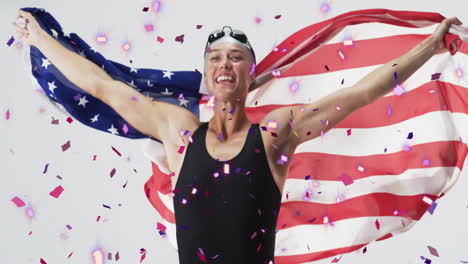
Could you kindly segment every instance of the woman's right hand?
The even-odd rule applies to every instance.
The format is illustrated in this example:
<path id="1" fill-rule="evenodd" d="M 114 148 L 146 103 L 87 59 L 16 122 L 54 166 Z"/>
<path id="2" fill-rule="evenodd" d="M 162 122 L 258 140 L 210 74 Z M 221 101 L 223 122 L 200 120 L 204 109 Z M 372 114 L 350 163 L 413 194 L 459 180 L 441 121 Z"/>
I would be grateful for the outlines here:
<path id="1" fill-rule="evenodd" d="M 47 33 L 42 29 L 37 21 L 31 13 L 22 10 L 18 10 L 16 20 L 15 26 L 16 24 L 16 35 L 20 38 L 23 43 L 33 46 L 37 46 L 40 39 L 43 35 Z M 27 24 L 24 24 L 17 20 L 20 18 L 24 18 Z"/>

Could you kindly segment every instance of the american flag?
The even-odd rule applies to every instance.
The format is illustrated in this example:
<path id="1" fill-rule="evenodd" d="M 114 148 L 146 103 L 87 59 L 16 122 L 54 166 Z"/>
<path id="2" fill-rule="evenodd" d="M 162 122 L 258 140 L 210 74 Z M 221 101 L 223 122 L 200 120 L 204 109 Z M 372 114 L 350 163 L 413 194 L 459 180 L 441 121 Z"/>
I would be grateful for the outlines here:
<path id="1" fill-rule="evenodd" d="M 386 239 L 410 229 L 428 211 L 431 215 L 437 206 L 437 200 L 450 189 L 460 176 L 467 153 L 468 117 L 468 71 L 468 30 L 453 25 L 445 39 L 449 52 L 436 54 L 405 82 L 395 86 L 392 92 L 354 112 L 323 135 L 298 146 L 292 158 L 283 193 L 277 228 L 275 263 L 286 264 L 311 262 L 330 257 L 337 263 L 341 254 L 358 250 L 372 242 Z M 304 28 L 289 36 L 264 58 L 256 67 L 257 76 L 273 74 L 273 78 L 248 95 L 246 113 L 251 122 L 258 123 L 269 112 L 279 107 L 311 103 L 339 89 L 351 86 L 376 68 L 404 54 L 430 35 L 444 18 L 439 13 L 371 9 L 349 12 Z M 34 15 L 44 29 L 64 45 L 99 65 L 115 79 L 124 81 L 148 97 L 186 107 L 205 123 L 213 114 L 207 106 L 208 97 L 199 72 L 182 72 L 132 68 L 106 59 L 73 33 L 65 35 L 56 20 L 43 9 L 24 8 Z M 146 138 L 110 108 L 66 80 L 36 48 L 30 47 L 31 70 L 43 94 L 69 114 L 87 126 L 127 138 Z M 155 140 L 150 140 L 144 152 L 152 162 L 153 174 L 144 186 L 148 199 L 163 219 L 158 228 L 176 248 L 175 221 L 170 179 L 171 175 L 162 144 Z"/>

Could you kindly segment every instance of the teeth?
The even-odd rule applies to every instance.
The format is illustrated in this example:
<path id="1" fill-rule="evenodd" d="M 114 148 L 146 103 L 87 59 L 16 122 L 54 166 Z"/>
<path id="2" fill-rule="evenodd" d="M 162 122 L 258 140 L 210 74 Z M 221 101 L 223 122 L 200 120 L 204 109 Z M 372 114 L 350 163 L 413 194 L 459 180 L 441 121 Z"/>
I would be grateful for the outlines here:
<path id="1" fill-rule="evenodd" d="M 219 76 L 216 81 L 219 82 L 225 80 L 233 81 L 233 77 L 224 75 L 220 76 Z"/>

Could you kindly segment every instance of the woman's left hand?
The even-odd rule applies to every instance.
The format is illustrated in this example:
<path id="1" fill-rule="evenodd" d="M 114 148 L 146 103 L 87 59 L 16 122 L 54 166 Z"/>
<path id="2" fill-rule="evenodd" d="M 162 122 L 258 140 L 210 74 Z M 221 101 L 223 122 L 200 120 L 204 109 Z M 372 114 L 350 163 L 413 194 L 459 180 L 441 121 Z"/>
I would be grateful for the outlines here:
<path id="1" fill-rule="evenodd" d="M 452 18 L 447 18 L 442 21 L 431 36 L 434 40 L 435 44 L 436 53 L 449 51 L 448 50 L 445 46 L 445 34 L 448 33 L 449 27 L 450 29 L 451 24 L 461 25 L 463 23 L 456 17 L 450 17 Z"/>

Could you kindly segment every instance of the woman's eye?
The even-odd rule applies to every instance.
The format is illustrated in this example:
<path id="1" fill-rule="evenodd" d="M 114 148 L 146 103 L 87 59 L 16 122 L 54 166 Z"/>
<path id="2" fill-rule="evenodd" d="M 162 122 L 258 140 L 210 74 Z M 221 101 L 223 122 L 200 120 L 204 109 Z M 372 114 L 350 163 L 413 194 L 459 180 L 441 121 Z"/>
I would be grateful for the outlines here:
<path id="1" fill-rule="evenodd" d="M 212 56 L 211 60 L 216 60 L 220 58 L 217 56 L 213 57 Z"/>

